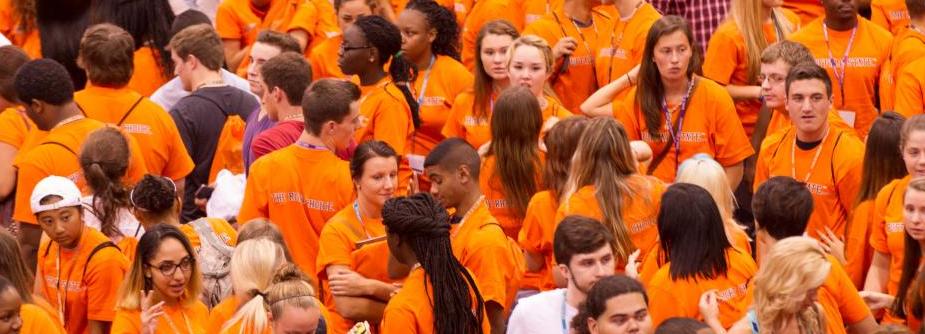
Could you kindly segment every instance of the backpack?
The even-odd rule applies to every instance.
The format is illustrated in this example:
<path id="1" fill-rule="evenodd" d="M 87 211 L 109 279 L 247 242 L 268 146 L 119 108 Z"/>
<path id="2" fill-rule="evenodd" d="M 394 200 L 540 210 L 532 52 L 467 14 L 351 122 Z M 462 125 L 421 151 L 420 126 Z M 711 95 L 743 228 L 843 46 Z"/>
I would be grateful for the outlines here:
<path id="1" fill-rule="evenodd" d="M 195 96 L 210 102 L 218 108 L 226 118 L 213 157 L 208 180 L 208 184 L 212 184 L 220 171 L 225 168 L 235 174 L 243 174 L 244 170 L 243 151 L 243 143 L 246 124 L 245 120 L 238 114 L 229 114 L 221 104 L 208 97 L 194 93 L 189 96 Z"/>
<path id="2" fill-rule="evenodd" d="M 220 303 L 225 298 L 231 294 L 232 288 L 230 273 L 230 261 L 234 248 L 228 245 L 217 236 L 208 218 L 201 218 L 189 223 L 195 230 L 200 240 L 200 247 L 198 251 L 197 258 L 202 276 L 203 288 L 201 299 L 210 309 Z"/>

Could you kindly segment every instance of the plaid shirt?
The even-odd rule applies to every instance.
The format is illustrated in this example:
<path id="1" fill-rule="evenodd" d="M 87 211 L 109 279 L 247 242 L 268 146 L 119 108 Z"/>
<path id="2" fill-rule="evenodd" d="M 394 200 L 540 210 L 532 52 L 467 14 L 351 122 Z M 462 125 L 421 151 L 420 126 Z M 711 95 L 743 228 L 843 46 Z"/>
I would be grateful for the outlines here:
<path id="1" fill-rule="evenodd" d="M 660 12 L 664 15 L 675 15 L 683 17 L 690 23 L 694 36 L 702 51 L 705 51 L 710 38 L 713 32 L 725 18 L 730 0 L 650 0 L 651 4 Z"/>

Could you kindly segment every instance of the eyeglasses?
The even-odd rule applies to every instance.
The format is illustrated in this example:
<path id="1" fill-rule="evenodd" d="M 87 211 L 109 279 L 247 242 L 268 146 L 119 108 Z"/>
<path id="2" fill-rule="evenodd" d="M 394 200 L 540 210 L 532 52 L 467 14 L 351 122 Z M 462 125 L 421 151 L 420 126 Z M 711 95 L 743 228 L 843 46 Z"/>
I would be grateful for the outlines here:
<path id="1" fill-rule="evenodd" d="M 373 47 L 368 45 L 366 46 L 355 47 L 345 46 L 347 45 L 342 43 L 340 47 L 340 51 L 343 52 L 348 52 L 353 50 L 364 49 L 368 49 Z"/>
<path id="2" fill-rule="evenodd" d="M 155 265 L 148 264 L 149 267 L 153 267 L 157 269 L 162 275 L 167 276 L 173 276 L 178 268 L 185 274 L 188 274 L 191 270 L 195 260 L 192 256 L 187 256 L 178 263 L 167 261 L 155 266 Z"/>

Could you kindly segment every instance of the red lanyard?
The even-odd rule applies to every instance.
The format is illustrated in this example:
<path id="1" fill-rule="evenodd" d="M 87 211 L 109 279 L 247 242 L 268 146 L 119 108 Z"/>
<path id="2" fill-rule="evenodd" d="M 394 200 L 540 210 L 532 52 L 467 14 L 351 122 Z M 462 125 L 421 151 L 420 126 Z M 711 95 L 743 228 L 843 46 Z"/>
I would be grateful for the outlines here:
<path id="1" fill-rule="evenodd" d="M 842 107 L 844 107 L 846 98 L 844 89 L 846 76 L 847 67 L 850 51 L 851 51 L 858 27 L 856 26 L 853 28 L 842 58 L 841 67 L 837 64 L 833 54 L 831 44 L 829 38 L 828 29 L 827 25 L 823 21 L 823 34 L 827 47 L 829 62 L 833 69 L 833 73 L 839 86 L 842 99 Z"/>

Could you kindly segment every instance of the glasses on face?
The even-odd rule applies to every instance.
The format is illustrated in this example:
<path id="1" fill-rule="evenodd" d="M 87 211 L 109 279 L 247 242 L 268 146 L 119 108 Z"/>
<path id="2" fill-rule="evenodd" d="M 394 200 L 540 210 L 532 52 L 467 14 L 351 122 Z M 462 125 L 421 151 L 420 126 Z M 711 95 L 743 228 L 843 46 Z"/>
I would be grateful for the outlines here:
<path id="1" fill-rule="evenodd" d="M 368 49 L 372 47 L 368 45 L 366 46 L 361 46 L 355 47 L 347 46 L 346 44 L 342 43 L 340 47 L 340 51 L 343 52 L 348 52 L 354 50 L 364 49 Z"/>
<path id="2" fill-rule="evenodd" d="M 766 79 L 767 80 L 769 84 L 775 85 L 780 83 L 784 81 L 785 79 L 786 78 L 775 74 L 767 75 L 763 74 L 759 74 L 757 78 L 759 82 L 759 83 L 763 83 Z"/>
<path id="3" fill-rule="evenodd" d="M 167 276 L 173 276 L 178 268 L 185 274 L 189 274 L 195 261 L 192 256 L 188 256 L 184 258 L 178 263 L 176 263 L 169 261 L 164 261 L 157 265 L 148 264 L 149 268 L 150 267 L 156 268 L 162 275 Z"/>

